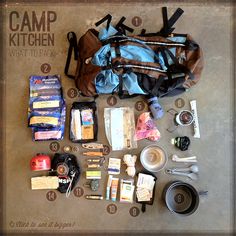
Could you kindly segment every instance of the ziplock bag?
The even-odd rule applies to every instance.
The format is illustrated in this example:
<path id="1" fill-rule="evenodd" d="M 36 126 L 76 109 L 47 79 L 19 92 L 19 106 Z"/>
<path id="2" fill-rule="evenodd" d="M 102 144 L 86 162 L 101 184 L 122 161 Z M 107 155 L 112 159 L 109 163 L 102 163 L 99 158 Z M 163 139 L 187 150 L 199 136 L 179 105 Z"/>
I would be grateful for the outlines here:
<path id="1" fill-rule="evenodd" d="M 118 150 L 132 149 L 137 148 L 137 142 L 135 139 L 135 127 L 134 112 L 133 108 L 126 107 L 123 107 L 119 108 L 105 108 L 104 111 L 105 130 L 108 141 L 111 146 L 113 151 Z"/>
<path id="2" fill-rule="evenodd" d="M 97 123 L 96 106 L 96 102 L 94 101 L 92 102 L 74 102 L 71 109 L 70 114 L 70 139 L 72 142 L 83 143 L 94 141 L 98 140 L 97 139 L 98 126 Z"/>
<path id="3" fill-rule="evenodd" d="M 33 127 L 32 129 L 33 137 L 33 141 L 37 141 L 56 140 L 62 140 L 64 137 L 65 128 L 66 110 L 66 106 L 64 102 L 63 105 L 61 113 L 61 117 L 60 117 L 58 126 L 48 128 L 38 127 Z"/>
<path id="4" fill-rule="evenodd" d="M 38 97 L 30 98 L 30 102 L 29 106 L 30 110 L 50 110 L 58 108 L 62 106 L 63 101 L 61 97 L 59 96 L 42 96 Z"/>
<path id="5" fill-rule="evenodd" d="M 51 127 L 57 127 L 59 124 L 61 116 L 61 109 L 58 108 L 58 109 L 51 111 L 33 111 L 29 113 L 28 118 L 28 127 L 42 127 L 46 128 Z"/>
<path id="6" fill-rule="evenodd" d="M 59 75 L 55 75 L 41 76 L 33 75 L 29 77 L 30 81 L 30 97 L 47 96 L 59 95 L 60 96 L 62 91 L 61 90 L 61 86 L 60 77 Z"/>

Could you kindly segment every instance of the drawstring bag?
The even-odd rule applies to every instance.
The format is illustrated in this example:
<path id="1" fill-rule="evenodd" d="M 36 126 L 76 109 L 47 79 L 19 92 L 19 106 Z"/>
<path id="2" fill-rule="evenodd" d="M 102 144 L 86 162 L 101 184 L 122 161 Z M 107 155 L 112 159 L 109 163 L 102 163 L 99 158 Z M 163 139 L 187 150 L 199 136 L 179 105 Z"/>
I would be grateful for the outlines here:
<path id="1" fill-rule="evenodd" d="M 78 164 L 75 156 L 71 154 L 65 153 L 62 154 L 56 153 L 51 163 L 52 169 L 58 177 L 59 179 L 59 185 L 58 190 L 62 193 L 66 193 L 67 198 L 68 197 L 75 186 L 79 179 L 80 173 L 80 168 Z"/>

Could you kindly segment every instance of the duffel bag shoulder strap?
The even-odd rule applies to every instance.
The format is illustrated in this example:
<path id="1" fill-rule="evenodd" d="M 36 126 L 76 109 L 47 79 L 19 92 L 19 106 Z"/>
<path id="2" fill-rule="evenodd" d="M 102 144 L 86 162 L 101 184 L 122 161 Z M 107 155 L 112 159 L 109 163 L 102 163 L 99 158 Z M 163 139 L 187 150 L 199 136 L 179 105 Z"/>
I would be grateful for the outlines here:
<path id="1" fill-rule="evenodd" d="M 69 78 L 74 79 L 75 79 L 75 76 L 68 73 L 71 60 L 73 50 L 74 52 L 74 60 L 78 60 L 79 55 L 78 51 L 77 38 L 75 33 L 73 32 L 68 32 L 67 37 L 67 38 L 69 42 L 69 46 L 67 56 L 67 58 L 64 70 L 65 76 L 66 74 Z"/>
<path id="2" fill-rule="evenodd" d="M 163 7 L 162 10 L 163 25 L 162 29 L 158 32 L 154 33 L 146 33 L 146 29 L 142 29 L 140 35 L 141 36 L 160 36 L 167 37 L 173 32 L 175 28 L 172 28 L 176 22 L 184 12 L 181 8 L 178 8 L 170 18 L 171 19 L 168 19 L 167 8 L 168 7 Z"/>
<path id="3" fill-rule="evenodd" d="M 160 31 L 159 33 L 162 35 L 167 37 L 167 36 L 173 32 L 175 28 L 172 28 L 172 27 L 184 12 L 181 8 L 178 8 L 175 12 L 170 18 L 171 19 L 168 19 L 167 8 L 168 7 L 164 7 L 162 8 L 163 22 L 163 27 Z"/>
<path id="4" fill-rule="evenodd" d="M 115 28 L 120 34 L 122 34 L 126 35 L 126 31 L 131 32 L 129 33 L 133 33 L 134 29 L 133 29 L 128 26 L 124 24 L 124 21 L 127 19 L 123 16 L 116 25 Z M 112 16 L 109 14 L 107 14 L 107 15 L 97 22 L 95 24 L 96 28 L 97 27 L 106 21 L 107 21 L 106 30 L 108 31 L 109 28 L 112 20 Z"/>

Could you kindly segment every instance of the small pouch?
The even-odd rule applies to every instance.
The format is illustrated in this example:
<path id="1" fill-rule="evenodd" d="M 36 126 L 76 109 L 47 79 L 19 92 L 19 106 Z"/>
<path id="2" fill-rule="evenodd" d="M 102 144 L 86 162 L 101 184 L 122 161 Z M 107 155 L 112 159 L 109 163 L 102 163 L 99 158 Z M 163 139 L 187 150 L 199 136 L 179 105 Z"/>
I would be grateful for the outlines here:
<path id="1" fill-rule="evenodd" d="M 79 180 L 80 174 L 80 167 L 77 161 L 76 156 L 73 155 L 68 153 L 62 153 L 64 154 L 59 153 L 55 153 L 55 154 L 52 160 L 51 166 L 52 168 L 51 175 L 54 175 L 58 176 L 59 182 L 59 187 L 56 189 L 62 193 L 66 193 L 66 197 L 69 197 L 70 194 Z"/>
<path id="2" fill-rule="evenodd" d="M 93 100 L 93 102 L 74 102 L 71 109 L 70 114 L 70 139 L 72 142 L 83 143 L 94 141 L 97 141 L 97 134 L 98 128 L 97 121 L 96 108 L 96 104 Z"/>

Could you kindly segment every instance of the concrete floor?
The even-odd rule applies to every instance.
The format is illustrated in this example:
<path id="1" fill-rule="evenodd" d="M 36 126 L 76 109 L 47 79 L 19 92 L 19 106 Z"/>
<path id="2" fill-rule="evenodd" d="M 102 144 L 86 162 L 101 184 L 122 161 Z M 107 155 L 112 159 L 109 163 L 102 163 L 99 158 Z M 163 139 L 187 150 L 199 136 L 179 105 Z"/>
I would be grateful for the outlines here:
<path id="1" fill-rule="evenodd" d="M 66 78 L 63 74 L 67 51 L 67 32 L 73 30 L 80 36 L 98 20 L 108 13 L 113 14 L 115 23 L 121 16 L 126 16 L 128 25 L 132 26 L 131 21 L 134 16 L 140 16 L 142 20 L 142 25 L 135 28 L 136 32 L 143 28 L 150 32 L 158 31 L 162 25 L 161 10 L 163 4 L 153 3 L 135 3 L 71 4 L 52 5 L 34 4 L 9 4 L 5 9 L 6 44 L 5 61 L 6 98 L 5 102 L 6 114 L 6 146 L 4 162 L 5 167 L 4 172 L 5 179 L 4 200 L 5 213 L 4 228 L 6 232 L 41 232 L 56 233 L 60 232 L 113 233 L 119 232 L 126 233 L 205 233 L 213 233 L 226 234 L 232 232 L 233 226 L 233 174 L 232 170 L 233 160 L 233 101 L 234 103 L 232 64 L 232 7 L 225 4 L 206 4 L 202 5 L 194 3 L 166 4 L 171 13 L 179 6 L 186 11 L 176 25 L 176 32 L 191 34 L 204 50 L 205 66 L 201 80 L 191 91 L 180 96 L 185 100 L 185 108 L 189 110 L 189 101 L 196 98 L 197 102 L 201 134 L 201 139 L 193 139 L 192 134 L 192 127 L 182 128 L 171 134 L 166 131 L 171 121 L 170 116 L 166 113 L 163 119 L 156 123 L 162 135 L 159 145 L 165 149 L 169 156 L 174 153 L 181 156 L 197 155 L 200 171 L 200 179 L 194 182 L 182 177 L 177 178 L 161 172 L 157 174 L 156 198 L 153 206 L 147 206 L 147 212 L 136 217 L 130 216 L 129 209 L 134 206 L 140 208 L 140 204 L 122 204 L 116 201 L 117 212 L 113 215 L 107 213 L 106 209 L 110 202 L 104 201 L 87 201 L 84 197 L 78 198 L 72 194 L 68 199 L 62 194 L 56 191 L 57 197 L 55 201 L 47 201 L 46 196 L 48 191 L 44 190 L 34 191 L 30 190 L 30 177 L 40 175 L 31 172 L 29 168 L 29 162 L 32 156 L 39 152 L 53 155 L 49 148 L 50 142 L 43 142 L 35 143 L 31 141 L 31 131 L 27 127 L 27 118 L 28 92 L 29 86 L 28 77 L 33 74 L 42 74 L 40 68 L 43 63 L 48 63 L 52 66 L 49 74 L 61 74 L 68 111 L 72 102 L 83 99 L 79 98 L 70 99 L 67 94 L 68 89 L 75 87 L 73 81 Z M 50 33 L 55 33 L 55 45 L 42 47 L 16 46 L 9 46 L 9 36 L 11 32 L 8 17 L 12 11 L 18 11 L 21 20 L 24 12 L 36 11 L 39 15 L 43 11 L 56 11 L 57 19 L 51 26 Z M 199 208 L 193 215 L 186 217 L 179 217 L 170 213 L 165 206 L 161 199 L 162 190 L 167 182 L 177 179 L 182 180 L 192 184 L 198 190 L 208 190 L 208 196 L 201 198 Z M 104 107 L 108 107 L 106 100 L 108 96 L 101 96 L 97 99 L 99 120 L 99 130 L 98 141 L 107 144 L 104 132 L 103 113 Z M 192 143 L 190 149 L 183 154 L 170 144 L 171 138 L 188 134 Z M 118 100 L 117 106 L 134 106 L 136 102 L 143 99 L 139 97 L 128 100 Z M 165 98 L 160 101 L 165 109 L 176 108 L 174 104 L 176 98 Z M 138 149 L 130 152 L 138 155 L 143 148 L 152 142 L 141 140 L 138 144 Z M 68 118 L 65 139 L 59 142 L 61 147 L 65 145 L 76 146 L 69 141 L 68 134 Z M 107 177 L 104 170 L 99 193 L 105 194 L 105 185 Z M 85 163 L 81 148 L 76 155 L 83 170 Z M 125 152 L 112 152 L 109 157 L 122 157 Z M 78 184 L 82 188 L 85 181 L 83 174 Z M 166 167 L 176 166 L 171 159 Z M 125 169 L 123 165 L 121 176 L 125 176 Z M 40 53 L 41 48 L 45 51 L 46 55 Z M 92 193 L 84 188 L 86 194 Z M 142 112 L 135 111 L 136 116 Z M 138 169 L 142 168 L 138 162 Z"/>

